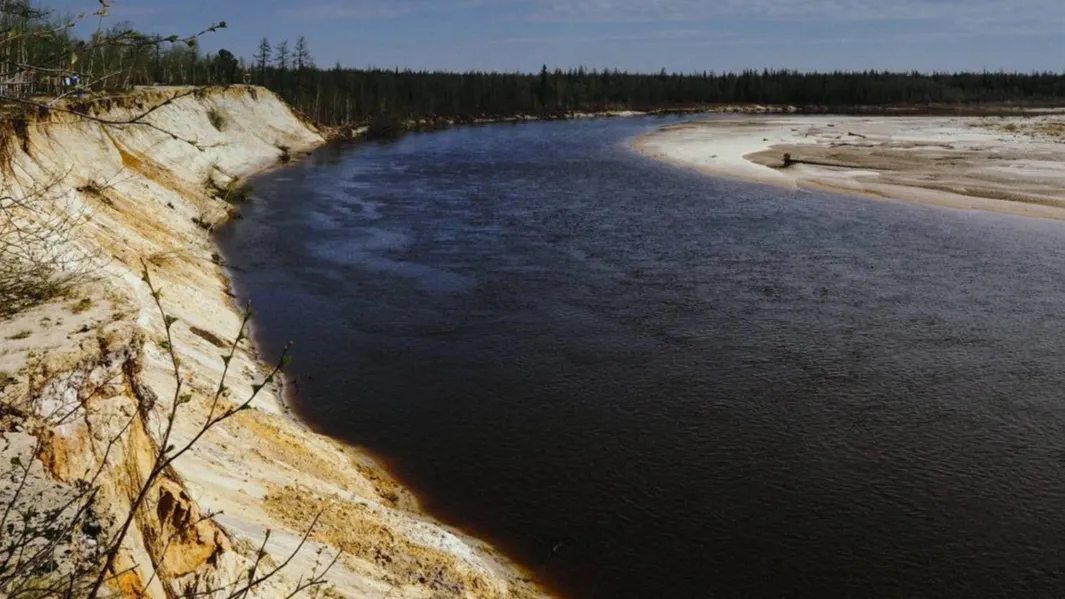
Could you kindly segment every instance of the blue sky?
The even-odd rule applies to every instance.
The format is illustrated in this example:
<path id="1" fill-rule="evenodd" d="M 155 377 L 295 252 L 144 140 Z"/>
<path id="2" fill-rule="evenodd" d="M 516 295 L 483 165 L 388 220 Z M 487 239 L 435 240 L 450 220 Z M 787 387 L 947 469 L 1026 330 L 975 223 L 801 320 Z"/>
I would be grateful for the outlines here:
<path id="1" fill-rule="evenodd" d="M 620 68 L 637 71 L 671 71 L 736 70 L 745 68 L 943 70 L 1065 70 L 1065 0 L 114 0 L 109 22 L 127 18 L 146 31 L 187 34 L 215 21 L 226 20 L 230 28 L 204 38 L 205 49 L 227 48 L 241 56 L 250 56 L 261 36 L 274 41 L 306 36 L 318 64 L 451 69 L 538 70 L 540 65 Z M 49 6 L 67 11 L 96 10 L 98 0 L 43 0 Z"/>

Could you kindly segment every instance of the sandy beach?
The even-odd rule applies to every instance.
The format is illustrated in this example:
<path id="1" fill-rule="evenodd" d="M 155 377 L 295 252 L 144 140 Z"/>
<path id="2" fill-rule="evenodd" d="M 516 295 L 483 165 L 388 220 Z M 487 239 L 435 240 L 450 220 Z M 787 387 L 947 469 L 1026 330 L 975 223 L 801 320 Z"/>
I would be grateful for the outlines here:
<path id="1" fill-rule="evenodd" d="M 1065 219 L 1065 115 L 1057 112 L 1012 117 L 848 117 L 832 116 L 736 117 L 670 126 L 635 139 L 634 148 L 650 157 L 709 174 L 795 189 L 826 190 L 851 194 L 916 201 L 964 209 L 975 209 L 1046 218 Z M 790 154 L 793 164 L 784 168 L 784 154 Z"/>

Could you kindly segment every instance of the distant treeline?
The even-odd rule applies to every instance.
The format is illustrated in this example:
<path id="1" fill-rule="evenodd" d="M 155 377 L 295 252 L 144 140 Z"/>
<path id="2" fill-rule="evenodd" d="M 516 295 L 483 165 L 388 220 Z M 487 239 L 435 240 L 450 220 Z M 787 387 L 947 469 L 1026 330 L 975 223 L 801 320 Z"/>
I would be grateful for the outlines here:
<path id="1" fill-rule="evenodd" d="M 381 69 L 321 68 L 316 66 L 307 40 L 301 37 L 294 43 L 261 41 L 255 55 L 245 60 L 224 49 L 212 54 L 200 51 L 199 37 L 181 38 L 139 33 L 128 21 L 79 40 L 55 13 L 37 9 L 24 0 L 7 0 L 0 18 L 0 31 L 44 32 L 38 35 L 22 35 L 4 46 L 0 61 L 5 65 L 24 63 L 79 71 L 82 82 L 94 90 L 127 89 L 136 85 L 257 83 L 274 90 L 309 117 L 328 125 L 363 122 L 382 116 L 398 119 L 421 118 L 461 119 L 525 114 L 546 115 L 578 111 L 679 109 L 716 104 L 755 103 L 831 109 L 866 106 L 953 104 L 1013 104 L 1042 105 L 1065 103 L 1065 74 L 1051 73 L 914 73 L 864 72 L 803 73 L 792 71 L 745 71 L 740 73 L 636 74 L 612 70 L 551 70 L 545 67 L 538 73 L 506 73 L 480 72 L 455 73 Z M 6 89 L 43 89 L 60 84 L 51 80 L 44 86 L 21 82 Z M 47 78 L 48 68 L 21 72 L 22 77 Z"/>
<path id="2" fill-rule="evenodd" d="M 308 68 L 298 75 L 277 67 L 257 71 L 253 81 L 277 91 L 297 108 L 323 123 L 338 123 L 364 120 L 380 114 L 402 117 L 435 116 L 453 118 L 615 110 L 670 110 L 717 104 L 745 103 L 786 105 L 823 110 L 872 106 L 952 104 L 1006 104 L 1048 105 L 1065 103 L 1065 75 L 985 73 L 934 74 L 873 72 L 857 73 L 801 73 L 790 71 L 747 71 L 740 73 L 669 74 L 664 72 L 654 75 L 579 69 L 547 71 L 536 74 L 416 72 L 412 71 Z"/>

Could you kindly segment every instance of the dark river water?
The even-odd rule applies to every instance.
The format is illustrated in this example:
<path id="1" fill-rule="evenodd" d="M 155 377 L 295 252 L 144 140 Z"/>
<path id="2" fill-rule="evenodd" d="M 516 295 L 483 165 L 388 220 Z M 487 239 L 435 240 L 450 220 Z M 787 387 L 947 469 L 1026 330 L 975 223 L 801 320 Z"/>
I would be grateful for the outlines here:
<path id="1" fill-rule="evenodd" d="M 374 451 L 416 493 L 431 513 L 495 544 L 568 598 L 1065 598 L 1065 224 L 770 188 L 708 178 L 651 161 L 631 151 L 627 139 L 670 121 L 640 119 L 488 126 L 409 135 L 397 141 L 332 147 L 257 181 L 256 199 L 220 238 L 241 295 L 254 301 L 267 354 L 293 339 L 298 411 L 315 429 Z"/>

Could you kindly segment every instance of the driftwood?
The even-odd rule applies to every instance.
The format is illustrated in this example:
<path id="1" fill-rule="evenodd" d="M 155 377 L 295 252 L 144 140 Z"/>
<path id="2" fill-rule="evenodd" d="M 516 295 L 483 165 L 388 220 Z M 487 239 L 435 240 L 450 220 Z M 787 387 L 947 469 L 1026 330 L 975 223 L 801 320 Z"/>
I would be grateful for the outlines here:
<path id="1" fill-rule="evenodd" d="M 779 168 L 788 168 L 797 164 L 801 164 L 834 168 L 873 170 L 895 170 L 889 168 L 866 165 L 852 165 L 837 163 L 824 162 L 812 160 L 794 159 L 790 153 L 784 153 L 782 164 Z"/>

